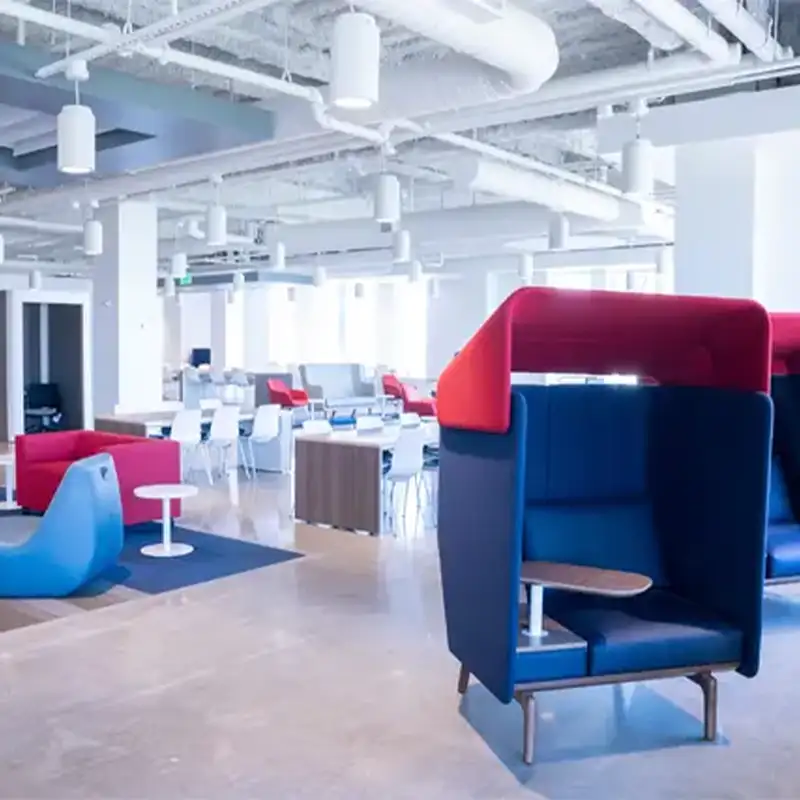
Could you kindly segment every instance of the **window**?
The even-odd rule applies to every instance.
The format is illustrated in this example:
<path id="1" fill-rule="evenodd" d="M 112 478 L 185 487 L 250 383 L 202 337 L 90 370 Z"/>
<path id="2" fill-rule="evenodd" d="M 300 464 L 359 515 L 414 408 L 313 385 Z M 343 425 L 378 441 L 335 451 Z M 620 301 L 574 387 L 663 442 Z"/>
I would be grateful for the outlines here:
<path id="1" fill-rule="evenodd" d="M 366 282 L 345 281 L 343 285 L 343 292 L 341 306 L 341 320 L 343 348 L 343 361 L 369 365 L 377 364 L 378 286 L 375 282 Z M 357 286 L 360 286 L 360 296 L 356 296 Z"/>

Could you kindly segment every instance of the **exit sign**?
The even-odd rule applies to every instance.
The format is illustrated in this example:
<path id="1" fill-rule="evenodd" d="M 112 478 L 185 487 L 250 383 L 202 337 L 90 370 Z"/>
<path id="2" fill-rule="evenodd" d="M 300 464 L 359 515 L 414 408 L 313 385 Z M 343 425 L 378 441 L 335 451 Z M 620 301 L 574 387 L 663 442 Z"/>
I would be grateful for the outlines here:
<path id="1" fill-rule="evenodd" d="M 192 279 L 191 275 L 186 275 L 178 280 L 178 285 L 184 286 L 191 285 L 192 283 Z"/>

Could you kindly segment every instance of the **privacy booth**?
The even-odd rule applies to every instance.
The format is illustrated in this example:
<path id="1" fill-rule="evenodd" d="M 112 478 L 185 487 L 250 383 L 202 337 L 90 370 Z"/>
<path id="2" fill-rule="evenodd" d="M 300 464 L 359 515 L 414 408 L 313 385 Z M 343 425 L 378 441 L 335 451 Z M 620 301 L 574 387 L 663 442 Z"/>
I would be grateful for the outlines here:
<path id="1" fill-rule="evenodd" d="M 536 691 L 686 676 L 703 688 L 706 739 L 716 738 L 716 672 L 730 669 L 752 678 L 758 671 L 772 408 L 769 396 L 770 322 L 764 308 L 751 301 L 528 288 L 517 291 L 494 313 L 444 371 L 437 386 L 441 432 L 439 519 L 440 564 L 449 648 L 461 664 L 459 691 L 465 693 L 471 674 L 505 704 L 516 698 L 524 708 L 523 760 L 533 763 Z M 511 372 L 625 374 L 647 377 L 640 385 L 511 385 Z"/>
<path id="2" fill-rule="evenodd" d="M 766 579 L 768 584 L 800 581 L 800 314 L 772 314 L 773 349 L 771 390 L 774 406 L 773 460 L 770 486 L 767 537 Z"/>

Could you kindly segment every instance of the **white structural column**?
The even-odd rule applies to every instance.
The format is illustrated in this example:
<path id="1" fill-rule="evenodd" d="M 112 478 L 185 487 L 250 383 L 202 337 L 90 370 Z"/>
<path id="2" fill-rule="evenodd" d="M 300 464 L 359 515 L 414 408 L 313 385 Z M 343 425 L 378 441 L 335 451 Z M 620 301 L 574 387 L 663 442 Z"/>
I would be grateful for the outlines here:
<path id="1" fill-rule="evenodd" d="M 245 308 L 244 291 L 235 292 L 225 289 L 219 289 L 212 292 L 210 313 L 211 317 L 210 338 L 212 368 L 219 370 L 235 368 L 244 368 L 245 358 Z"/>
<path id="2" fill-rule="evenodd" d="M 161 300 L 163 307 L 164 330 L 163 345 L 163 357 L 164 363 L 172 368 L 178 368 L 184 363 L 187 353 L 184 349 L 182 338 L 182 298 L 177 294 L 173 297 L 162 296 Z"/>
<path id="3" fill-rule="evenodd" d="M 677 212 L 674 257 L 674 289 L 677 294 L 710 295 L 756 299 L 772 311 L 800 311 L 800 281 L 797 276 L 797 254 L 800 250 L 800 229 L 796 214 L 797 187 L 800 183 L 800 133 L 785 133 L 755 138 L 721 141 L 681 146 L 676 155 Z"/>
<path id="4" fill-rule="evenodd" d="M 104 252 L 97 259 L 93 272 L 94 413 L 113 413 L 115 406 L 146 409 L 155 407 L 162 397 L 163 312 L 157 289 L 158 221 L 156 205 L 148 202 L 124 201 L 114 206 L 102 209 L 99 216 L 104 232 Z"/>
<path id="5" fill-rule="evenodd" d="M 495 277 L 485 269 L 473 268 L 464 270 L 459 278 L 441 281 L 439 295 L 428 299 L 428 313 L 427 378 L 436 378 L 455 354 L 468 341 L 497 305 L 497 290 Z"/>

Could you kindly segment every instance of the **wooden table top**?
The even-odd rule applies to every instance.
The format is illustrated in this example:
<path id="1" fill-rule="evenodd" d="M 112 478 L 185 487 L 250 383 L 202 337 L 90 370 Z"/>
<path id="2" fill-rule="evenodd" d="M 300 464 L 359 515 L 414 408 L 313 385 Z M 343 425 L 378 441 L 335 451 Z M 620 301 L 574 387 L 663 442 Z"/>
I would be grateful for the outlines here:
<path id="1" fill-rule="evenodd" d="M 635 573 L 589 567 L 570 564 L 538 561 L 527 561 L 522 563 L 521 578 L 522 582 L 540 585 L 549 588 L 561 589 L 581 593 L 617 597 L 627 597 L 641 594 L 651 587 L 652 579 L 647 576 Z"/>
<path id="2" fill-rule="evenodd" d="M 320 442 L 328 444 L 343 444 L 362 447 L 384 449 L 392 449 L 396 443 L 402 429 L 400 425 L 389 425 L 375 431 L 335 430 L 329 434 L 310 433 L 300 430 L 295 433 L 295 440 L 306 441 Z M 438 425 L 427 423 L 422 423 L 426 444 L 433 445 L 439 443 L 439 434 Z"/>
<path id="3" fill-rule="evenodd" d="M 97 419 L 105 419 L 126 422 L 165 427 L 171 425 L 178 411 L 162 411 L 130 413 L 113 415 L 96 415 Z M 242 409 L 239 416 L 241 421 L 248 421 L 254 418 L 254 410 L 250 409 Z M 205 421 L 210 421 L 213 417 L 215 409 L 203 409 L 201 413 L 201 418 Z"/>

